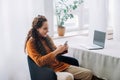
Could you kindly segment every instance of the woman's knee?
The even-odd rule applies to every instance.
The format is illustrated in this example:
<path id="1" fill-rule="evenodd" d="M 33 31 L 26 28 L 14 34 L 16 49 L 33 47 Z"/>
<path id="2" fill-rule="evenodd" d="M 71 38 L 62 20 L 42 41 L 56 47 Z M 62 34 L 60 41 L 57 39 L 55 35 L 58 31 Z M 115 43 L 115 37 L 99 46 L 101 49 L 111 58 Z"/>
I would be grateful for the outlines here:
<path id="1" fill-rule="evenodd" d="M 90 75 L 94 75 L 93 74 L 91 70 L 89 70 L 86 72 Z"/>
<path id="2" fill-rule="evenodd" d="M 72 74 L 71 73 L 67 73 L 68 77 L 67 75 L 66 80 L 74 80 L 74 78 Z"/>
<path id="3" fill-rule="evenodd" d="M 58 80 L 74 80 L 74 78 L 72 74 L 67 72 L 58 72 L 56 73 L 57 75 Z"/>
<path id="4" fill-rule="evenodd" d="M 93 75 L 92 71 L 88 69 L 85 69 L 81 72 L 77 72 L 79 73 L 74 76 L 76 80 L 77 79 L 86 80 L 91 80 Z"/>
<path id="5" fill-rule="evenodd" d="M 86 78 L 92 79 L 93 74 L 92 71 L 87 69 L 84 73 L 86 74 Z"/>

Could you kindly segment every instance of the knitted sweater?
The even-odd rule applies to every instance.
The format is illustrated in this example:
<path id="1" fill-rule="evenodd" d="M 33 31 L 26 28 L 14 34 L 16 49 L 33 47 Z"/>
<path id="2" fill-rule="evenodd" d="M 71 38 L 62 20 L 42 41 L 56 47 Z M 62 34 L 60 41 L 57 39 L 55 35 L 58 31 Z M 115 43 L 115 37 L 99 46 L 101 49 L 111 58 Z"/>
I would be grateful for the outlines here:
<path id="1" fill-rule="evenodd" d="M 38 52 L 37 52 L 34 45 L 32 41 L 34 39 L 30 38 L 27 43 L 27 46 L 26 47 L 28 55 L 37 65 L 41 67 L 47 65 L 47 67 L 52 68 L 55 72 L 60 71 L 62 71 L 68 68 L 70 65 L 66 63 L 58 61 L 54 55 L 53 52 L 51 52 L 50 48 L 47 46 L 45 41 L 43 40 L 41 40 L 43 45 L 45 48 L 47 53 L 45 53 L 47 54 L 43 56 Z M 56 49 L 56 46 L 55 46 L 53 41 L 50 37 L 50 42 L 52 43 L 52 47 L 53 45 Z"/>

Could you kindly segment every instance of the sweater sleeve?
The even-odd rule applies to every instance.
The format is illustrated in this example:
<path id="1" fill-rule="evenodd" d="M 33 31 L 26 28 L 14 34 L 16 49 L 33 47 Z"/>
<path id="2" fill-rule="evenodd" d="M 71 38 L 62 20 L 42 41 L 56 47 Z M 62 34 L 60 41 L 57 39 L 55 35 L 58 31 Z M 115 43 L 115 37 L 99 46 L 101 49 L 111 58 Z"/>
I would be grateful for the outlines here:
<path id="1" fill-rule="evenodd" d="M 55 54 L 54 56 L 53 52 L 47 53 L 47 54 L 43 56 L 38 53 L 35 48 L 31 40 L 28 40 L 26 48 L 27 48 L 27 51 L 29 56 L 38 66 L 42 66 L 49 65 L 53 62 L 55 61 Z"/>

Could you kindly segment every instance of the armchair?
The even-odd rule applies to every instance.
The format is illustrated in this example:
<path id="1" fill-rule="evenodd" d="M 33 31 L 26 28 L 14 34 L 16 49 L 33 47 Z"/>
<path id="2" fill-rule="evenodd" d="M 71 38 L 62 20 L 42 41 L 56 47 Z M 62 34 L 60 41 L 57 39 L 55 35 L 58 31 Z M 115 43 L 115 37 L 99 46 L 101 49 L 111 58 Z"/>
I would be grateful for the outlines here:
<path id="1" fill-rule="evenodd" d="M 30 74 L 31 80 L 57 80 L 57 76 L 55 72 L 51 69 L 46 67 L 40 67 L 34 63 L 34 62 L 28 55 L 27 57 L 28 63 Z M 58 55 L 57 58 L 59 61 L 65 62 L 72 65 L 79 66 L 79 65 L 78 61 L 74 58 L 65 56 Z"/>

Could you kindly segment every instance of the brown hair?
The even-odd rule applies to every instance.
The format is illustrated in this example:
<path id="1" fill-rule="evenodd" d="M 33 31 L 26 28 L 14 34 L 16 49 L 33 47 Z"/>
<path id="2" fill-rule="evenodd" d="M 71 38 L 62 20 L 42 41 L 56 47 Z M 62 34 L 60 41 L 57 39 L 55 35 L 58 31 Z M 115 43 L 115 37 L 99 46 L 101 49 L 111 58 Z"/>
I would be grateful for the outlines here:
<path id="1" fill-rule="evenodd" d="M 44 17 L 46 16 L 38 15 L 38 17 L 35 17 L 32 23 L 32 27 L 28 33 L 25 43 L 24 51 L 26 52 L 26 46 L 27 42 L 30 38 L 31 36 L 32 38 L 32 43 L 33 43 L 36 50 L 37 51 L 42 55 L 45 55 L 46 54 L 46 50 L 43 45 L 40 39 L 42 38 L 37 30 L 37 29 L 42 27 L 43 23 L 47 21 L 48 20 Z M 56 49 L 53 47 L 51 41 L 50 43 L 50 38 L 48 37 L 44 37 L 46 38 L 43 38 L 47 45 L 51 50 L 52 51 Z"/>
<path id="2" fill-rule="evenodd" d="M 44 17 L 46 16 L 38 15 L 39 16 L 35 17 L 32 23 L 32 27 L 29 31 L 26 38 L 24 50 L 26 53 L 26 46 L 27 42 L 30 38 L 31 36 L 33 39 L 37 39 L 38 40 L 39 33 L 38 33 L 37 29 L 42 27 L 43 23 L 44 22 L 48 20 Z"/>

